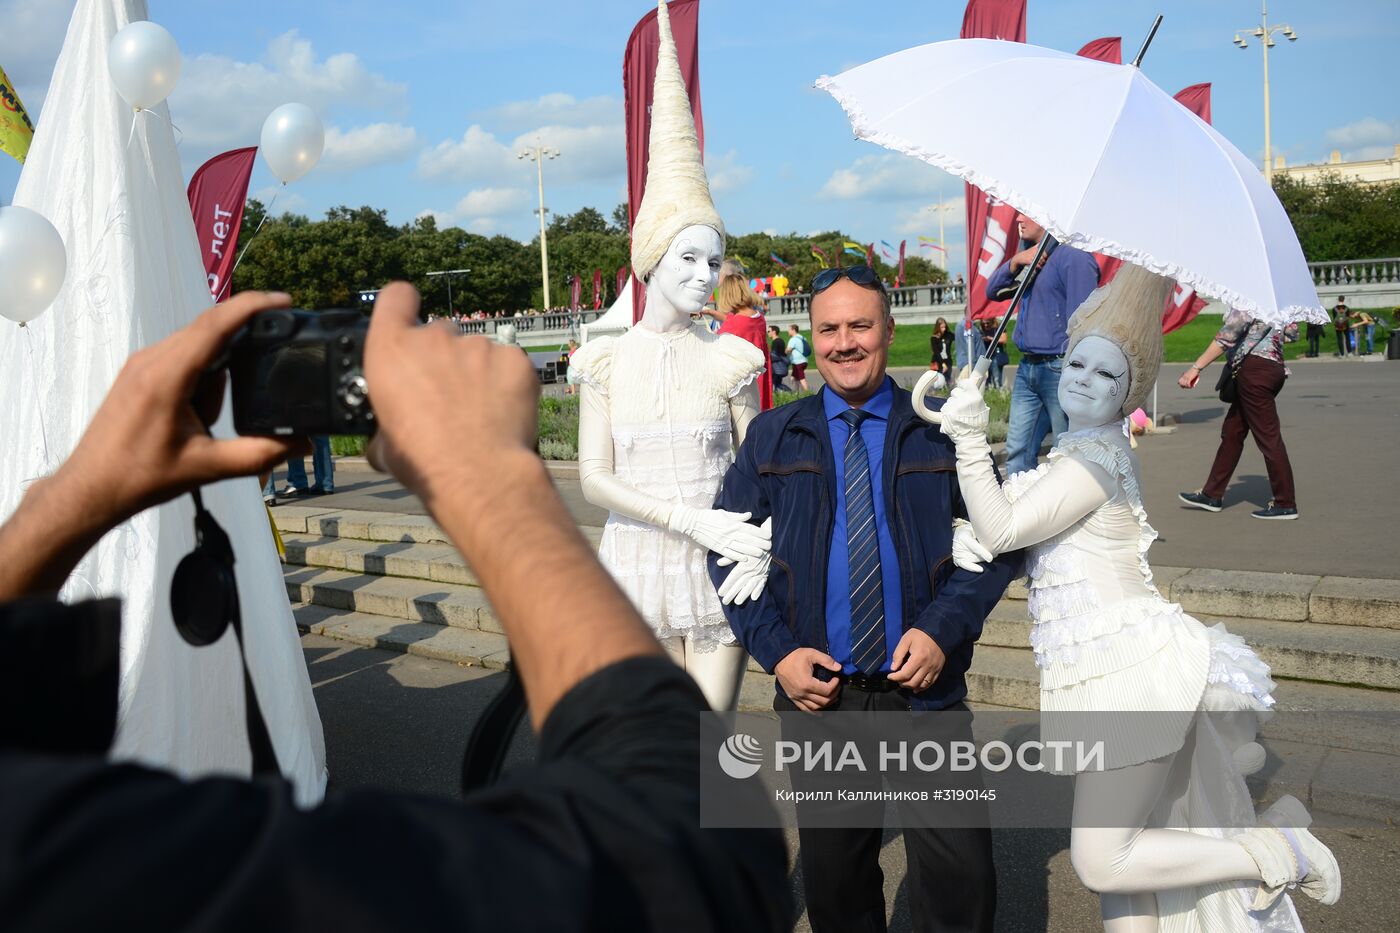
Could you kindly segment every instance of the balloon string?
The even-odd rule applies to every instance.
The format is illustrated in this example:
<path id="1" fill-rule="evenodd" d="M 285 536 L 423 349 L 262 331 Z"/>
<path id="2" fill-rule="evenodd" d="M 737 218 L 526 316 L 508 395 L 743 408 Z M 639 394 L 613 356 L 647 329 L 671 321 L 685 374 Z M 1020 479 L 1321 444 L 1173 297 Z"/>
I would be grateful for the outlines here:
<path id="1" fill-rule="evenodd" d="M 35 408 L 41 432 L 41 439 L 43 446 L 44 460 L 40 475 L 26 479 L 21 482 L 22 488 L 51 473 L 51 458 L 42 411 L 42 397 L 36 398 Z M 24 327 L 25 340 L 29 356 L 32 376 L 36 370 L 32 333 L 32 328 Z"/>
<path id="2" fill-rule="evenodd" d="M 263 215 L 253 233 L 239 254 L 224 284 L 224 288 L 216 299 L 216 303 L 223 300 L 225 293 L 230 289 L 234 274 L 246 253 L 272 212 L 272 208 L 281 192 L 276 190 L 273 197 L 264 210 Z"/>

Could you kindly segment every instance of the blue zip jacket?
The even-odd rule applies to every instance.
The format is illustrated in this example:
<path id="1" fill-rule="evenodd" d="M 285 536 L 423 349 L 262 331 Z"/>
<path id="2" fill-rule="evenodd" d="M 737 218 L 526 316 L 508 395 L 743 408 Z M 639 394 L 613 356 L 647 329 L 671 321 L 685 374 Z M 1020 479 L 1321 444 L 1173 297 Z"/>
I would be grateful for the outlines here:
<path id="1" fill-rule="evenodd" d="M 773 559 L 766 589 L 757 600 L 724 608 L 731 627 L 748 652 L 771 674 L 782 659 L 800 646 L 828 650 L 825 620 L 826 576 L 836 500 L 834 458 L 820 394 L 764 412 L 754 420 L 715 502 L 715 508 L 752 513 L 751 522 L 760 523 L 772 515 Z M 966 698 L 965 675 L 985 620 L 1012 580 L 1022 573 L 1023 552 L 1002 554 L 979 574 L 958 569 L 951 563 L 952 519 L 967 516 L 957 483 L 953 443 L 935 426 L 920 420 L 913 411 L 910 393 L 896 386 L 887 431 L 880 490 L 900 564 L 904 632 L 915 626 L 935 640 L 948 660 L 931 688 L 909 696 L 912 709 L 942 709 Z M 717 554 L 709 554 L 710 577 L 718 587 L 732 568 L 717 566 Z"/>

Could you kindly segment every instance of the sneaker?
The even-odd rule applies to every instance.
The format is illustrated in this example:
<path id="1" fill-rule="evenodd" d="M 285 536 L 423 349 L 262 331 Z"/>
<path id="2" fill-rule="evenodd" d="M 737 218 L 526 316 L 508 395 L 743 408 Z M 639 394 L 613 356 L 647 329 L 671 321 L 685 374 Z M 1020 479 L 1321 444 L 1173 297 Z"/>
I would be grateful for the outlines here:
<path id="1" fill-rule="evenodd" d="M 1200 492 L 1180 492 L 1177 497 L 1186 506 L 1211 512 L 1220 512 L 1223 507 L 1223 500 L 1207 496 Z"/>
<path id="2" fill-rule="evenodd" d="M 275 494 L 263 495 L 263 500 L 266 506 L 271 507 L 277 505 L 277 498 Z"/>
<path id="3" fill-rule="evenodd" d="M 289 485 L 276 495 L 282 498 L 294 498 L 309 494 L 310 490 L 306 489 L 302 489 Z"/>
<path id="4" fill-rule="evenodd" d="M 1294 520 L 1299 517 L 1297 507 L 1286 508 L 1275 505 L 1271 499 L 1268 507 L 1251 513 L 1254 518 L 1272 520 Z"/>

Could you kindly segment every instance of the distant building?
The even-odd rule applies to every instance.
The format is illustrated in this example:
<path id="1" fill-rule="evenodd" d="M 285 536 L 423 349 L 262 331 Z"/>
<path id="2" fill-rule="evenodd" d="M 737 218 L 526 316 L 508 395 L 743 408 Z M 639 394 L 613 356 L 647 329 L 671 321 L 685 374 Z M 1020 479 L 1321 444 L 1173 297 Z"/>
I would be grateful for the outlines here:
<path id="1" fill-rule="evenodd" d="M 1335 174 L 1342 179 L 1367 184 L 1390 182 L 1400 182 L 1400 144 L 1396 144 L 1393 155 L 1387 158 L 1361 161 L 1342 161 L 1340 151 L 1332 151 L 1329 162 L 1287 166 L 1282 155 L 1276 156 L 1274 171 L 1275 177 L 1285 175 L 1301 182 L 1316 183 L 1327 173 Z"/>

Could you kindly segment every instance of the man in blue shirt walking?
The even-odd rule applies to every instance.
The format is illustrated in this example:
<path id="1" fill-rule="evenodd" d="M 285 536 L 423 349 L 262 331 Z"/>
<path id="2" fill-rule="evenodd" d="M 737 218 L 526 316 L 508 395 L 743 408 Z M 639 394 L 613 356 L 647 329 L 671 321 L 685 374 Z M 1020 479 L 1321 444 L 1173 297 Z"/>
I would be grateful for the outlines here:
<path id="1" fill-rule="evenodd" d="M 1006 472 L 1010 474 L 1033 469 L 1048 426 L 1053 438 L 1068 430 L 1067 419 L 1057 400 L 1062 361 L 1067 345 L 1067 327 L 1070 316 L 1099 284 L 1099 267 L 1092 255 L 1061 245 L 1050 256 L 1038 276 L 1023 295 L 1013 338 L 1022 355 L 1013 384 L 1006 445 Z M 994 298 L 1013 284 L 1015 277 L 1031 262 L 1045 232 L 1044 227 L 1022 214 L 1019 219 L 1020 238 L 1030 244 L 1017 253 L 992 274 L 986 286 L 987 298 Z"/>
<path id="2" fill-rule="evenodd" d="M 952 563 L 953 519 L 966 514 L 958 489 L 953 445 L 938 429 L 914 415 L 910 394 L 894 384 L 885 371 L 894 325 L 887 294 L 872 269 L 859 266 L 822 271 L 812 282 L 813 357 L 826 384 L 820 393 L 772 410 L 754 419 L 714 507 L 752 514 L 752 522 L 772 520 L 772 567 L 758 599 L 725 607 L 731 626 L 750 654 L 777 679 L 774 709 L 781 712 L 965 710 L 966 672 L 985 619 L 1022 565 L 1020 552 L 1002 555 L 975 573 Z M 996 901 L 990 829 L 909 827 L 904 830 L 910 904 L 916 929 L 991 930 Z M 879 861 L 882 806 L 876 806 L 869 821 L 853 828 L 799 828 L 808 915 L 814 931 L 884 930 L 885 906 Z M 717 586 L 730 572 L 711 555 L 711 574 Z"/>

